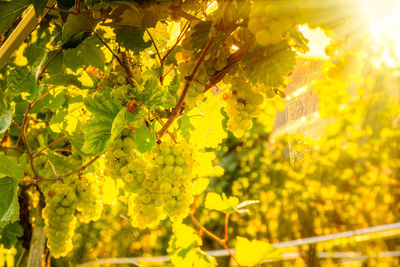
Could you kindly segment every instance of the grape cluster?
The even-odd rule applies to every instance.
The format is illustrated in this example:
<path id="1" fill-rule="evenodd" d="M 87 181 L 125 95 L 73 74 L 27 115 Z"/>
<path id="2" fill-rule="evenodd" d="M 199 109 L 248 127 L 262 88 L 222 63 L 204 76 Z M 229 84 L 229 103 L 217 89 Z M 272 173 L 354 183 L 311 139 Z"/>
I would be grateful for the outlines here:
<path id="1" fill-rule="evenodd" d="M 115 139 L 111 145 L 109 146 L 105 155 L 105 163 L 106 167 L 104 171 L 104 174 L 115 179 L 120 178 L 129 173 L 128 163 L 132 157 L 134 150 L 135 146 L 134 139 L 134 132 L 128 129 L 124 129 L 119 137 Z"/>
<path id="2" fill-rule="evenodd" d="M 152 160 L 152 165 L 148 164 L 145 170 L 145 162 L 141 159 L 136 159 L 130 162 L 128 166 L 131 172 L 124 176 L 124 180 L 127 185 L 128 190 L 135 193 L 132 199 L 131 206 L 131 214 L 133 218 L 133 225 L 143 228 L 157 224 L 168 216 L 172 221 L 180 221 L 187 216 L 193 197 L 189 192 L 192 185 L 192 169 L 195 162 L 193 158 L 193 149 L 185 142 L 178 144 L 163 142 L 158 146 L 154 147 L 148 155 Z"/>
<path id="3" fill-rule="evenodd" d="M 250 85 L 246 79 L 238 77 L 234 77 L 231 81 L 231 91 L 225 94 L 225 99 L 227 100 L 227 104 L 225 110 L 229 118 L 228 123 L 228 129 L 237 137 L 243 136 L 244 132 L 252 127 L 252 118 L 260 114 L 261 110 L 259 106 L 263 103 L 263 97 L 260 93 L 256 92 L 254 88 Z"/>
<path id="4" fill-rule="evenodd" d="M 46 206 L 43 210 L 42 213 L 45 223 L 44 229 L 48 240 L 48 246 L 50 251 L 55 258 L 66 256 L 68 252 L 72 250 L 72 241 L 71 239 L 74 234 L 74 229 L 75 231 L 77 221 L 74 215 L 76 207 L 77 207 L 78 199 L 74 188 L 67 184 L 62 183 L 61 181 L 58 181 L 53 184 L 45 194 Z"/>
<path id="5" fill-rule="evenodd" d="M 273 45 L 279 43 L 284 35 L 296 24 L 295 13 L 294 7 L 286 7 L 282 6 L 279 2 L 275 1 L 268 1 L 268 5 L 263 1 L 259 1 L 253 3 L 250 14 L 250 18 L 248 24 L 248 28 L 255 36 L 256 40 L 259 45 L 264 46 Z"/>
<path id="6" fill-rule="evenodd" d="M 41 186 L 42 191 L 44 191 L 46 206 L 42 212 L 45 223 L 45 230 L 48 241 L 48 246 L 52 255 L 56 258 L 66 256 L 68 252 L 72 250 L 72 241 L 78 218 L 80 222 L 87 223 L 100 219 L 103 208 L 101 201 L 101 196 L 97 176 L 91 174 L 83 176 L 72 175 L 52 183 L 50 186 Z"/>
<path id="7" fill-rule="evenodd" d="M 89 174 L 84 177 L 80 178 L 82 179 L 77 179 L 75 183 L 76 187 L 76 192 L 78 197 L 77 210 L 79 212 L 78 217 L 79 221 L 83 223 L 88 223 L 91 221 L 97 221 L 101 216 L 103 210 L 103 206 L 101 201 L 101 197 L 100 190 L 97 178 L 94 174 Z"/>

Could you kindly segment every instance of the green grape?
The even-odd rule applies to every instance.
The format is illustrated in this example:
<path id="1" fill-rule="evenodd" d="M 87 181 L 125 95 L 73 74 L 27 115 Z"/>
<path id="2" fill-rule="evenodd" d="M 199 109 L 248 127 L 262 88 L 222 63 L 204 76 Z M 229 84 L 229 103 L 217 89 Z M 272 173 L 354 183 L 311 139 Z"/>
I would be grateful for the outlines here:
<path id="1" fill-rule="evenodd" d="M 78 218 L 80 222 L 89 223 L 87 222 L 94 221 L 100 219 L 102 213 L 103 207 L 101 200 L 100 190 L 98 180 L 94 174 L 89 174 L 84 177 L 80 178 L 82 179 L 77 179 L 76 183 L 76 193 L 78 198 L 77 211 L 80 213 Z"/>
<path id="2" fill-rule="evenodd" d="M 45 223 L 44 231 L 48 240 L 47 245 L 53 257 L 57 258 L 68 255 L 66 254 L 72 250 L 72 235 L 73 237 L 77 221 L 74 215 L 77 205 L 78 199 L 75 193 L 75 188 L 60 181 L 57 181 L 51 185 L 51 187 L 46 191 L 45 196 L 46 206 L 43 210 L 42 213 Z"/>
<path id="3" fill-rule="evenodd" d="M 252 127 L 252 118 L 260 114 L 261 110 L 259 106 L 263 103 L 263 96 L 257 92 L 255 90 L 244 78 L 234 77 L 231 82 L 231 90 L 227 97 L 227 104 L 225 110 L 229 118 L 228 123 L 228 129 L 237 137 L 241 137 L 244 133 L 244 132 Z"/>
<path id="4" fill-rule="evenodd" d="M 295 12 L 296 8 L 295 3 L 291 3 L 292 5 L 290 10 L 282 9 L 280 3 L 276 2 L 270 1 L 266 4 L 261 1 L 259 2 L 253 2 L 251 10 L 247 27 L 255 36 L 256 41 L 259 45 L 264 46 L 274 45 L 279 43 L 282 39 L 285 34 L 295 25 L 297 20 L 298 12 Z"/>
<path id="5" fill-rule="evenodd" d="M 105 171 L 105 175 L 109 176 L 114 179 L 121 178 L 125 175 L 129 173 L 129 168 L 128 164 L 132 159 L 135 152 L 134 136 L 134 132 L 128 129 L 124 129 L 119 137 L 115 139 L 111 145 L 109 146 L 105 155 L 105 164 L 106 168 Z"/>

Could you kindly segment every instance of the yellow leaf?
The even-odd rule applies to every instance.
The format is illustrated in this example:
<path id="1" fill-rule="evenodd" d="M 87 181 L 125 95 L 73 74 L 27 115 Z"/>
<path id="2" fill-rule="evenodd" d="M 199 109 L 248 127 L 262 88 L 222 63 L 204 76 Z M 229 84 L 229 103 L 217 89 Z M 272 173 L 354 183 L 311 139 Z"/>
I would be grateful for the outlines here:
<path id="1" fill-rule="evenodd" d="M 205 202 L 205 206 L 207 209 L 211 209 L 224 212 L 231 212 L 236 210 L 236 207 L 239 203 L 239 199 L 236 197 L 229 197 L 228 199 L 224 193 L 222 196 L 216 193 L 212 192 L 211 192 L 207 194 Z"/>
<path id="2" fill-rule="evenodd" d="M 191 131 L 189 140 L 191 144 L 200 148 L 211 147 L 217 147 L 227 135 L 222 122 L 224 118 L 221 112 L 221 101 L 219 96 L 215 96 L 209 92 L 206 93 L 207 99 L 201 103 L 199 108 L 193 108 L 188 114 L 189 119 L 190 117 L 190 122 L 194 129 Z"/>
<path id="3" fill-rule="evenodd" d="M 205 191 L 209 183 L 209 179 L 205 178 L 199 178 L 194 181 L 192 187 L 192 194 L 194 195 L 198 195 Z"/>
<path id="4" fill-rule="evenodd" d="M 261 262 L 267 259 L 281 259 L 281 253 L 278 248 L 275 247 L 269 243 L 261 241 L 255 240 L 250 241 L 246 238 L 238 236 L 237 238 L 236 251 L 236 257 L 240 265 L 247 266 L 252 266 Z"/>

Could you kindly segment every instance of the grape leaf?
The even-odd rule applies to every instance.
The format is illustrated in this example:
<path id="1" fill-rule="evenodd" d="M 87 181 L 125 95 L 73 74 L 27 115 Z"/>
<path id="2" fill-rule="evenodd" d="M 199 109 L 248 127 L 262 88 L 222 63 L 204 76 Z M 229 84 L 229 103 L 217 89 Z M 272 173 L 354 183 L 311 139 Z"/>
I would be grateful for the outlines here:
<path id="1" fill-rule="evenodd" d="M 57 110 L 55 114 L 51 117 L 49 124 L 51 130 L 56 133 L 64 132 L 67 126 L 67 121 L 66 123 L 65 117 L 68 116 L 68 110 L 67 108 L 63 108 L 58 110 Z"/>
<path id="2" fill-rule="evenodd" d="M 91 15 L 91 13 L 87 12 L 83 12 L 78 16 L 71 14 L 68 16 L 67 20 L 64 25 L 61 39 L 63 44 L 62 47 L 64 49 L 75 48 L 83 41 L 91 35 L 94 28 L 97 22 Z"/>
<path id="3" fill-rule="evenodd" d="M 210 192 L 206 195 L 205 206 L 208 209 L 215 210 L 225 212 L 231 212 L 236 211 L 236 207 L 239 203 L 239 199 L 236 197 L 230 196 L 232 197 L 227 198 L 225 194 L 222 194 L 222 198 L 218 193 Z"/>
<path id="4" fill-rule="evenodd" d="M 195 25 L 193 32 L 190 38 L 190 41 L 192 45 L 193 50 L 198 52 L 203 49 L 207 43 L 209 39 L 209 35 L 211 27 L 213 22 L 211 21 L 204 21 L 206 22 L 201 22 Z"/>
<path id="5" fill-rule="evenodd" d="M 238 236 L 236 246 L 236 256 L 238 263 L 242 266 L 253 266 L 267 259 L 280 259 L 282 258 L 280 250 L 269 243 L 261 241 L 255 240 L 250 241 L 246 238 Z"/>
<path id="6" fill-rule="evenodd" d="M 155 138 L 155 134 L 154 130 L 152 131 L 146 126 L 145 125 L 135 130 L 134 138 L 136 146 L 139 152 L 143 153 L 146 152 L 150 151 L 151 149 L 155 144 L 156 139 Z"/>
<path id="7" fill-rule="evenodd" d="M 142 116 L 137 109 L 135 114 L 130 113 L 128 109 L 124 107 L 119 112 L 116 116 L 112 124 L 111 133 L 111 142 L 120 134 L 123 129 L 131 123 L 142 118 Z"/>
<path id="8" fill-rule="evenodd" d="M 45 8 L 47 1 L 48 0 L 33 0 L 33 2 L 35 13 L 37 17 L 41 17 L 40 16 L 43 12 Z"/>
<path id="9" fill-rule="evenodd" d="M 39 74 L 43 65 L 46 63 L 46 59 L 48 54 L 48 50 L 43 47 L 41 47 L 37 42 L 32 44 L 31 44 L 24 50 L 24 54 L 27 59 L 32 71 L 35 75 L 36 78 Z"/>
<path id="10" fill-rule="evenodd" d="M 136 54 L 152 45 L 151 41 L 144 41 L 143 37 L 144 35 L 145 29 L 141 27 L 119 26 L 115 26 L 114 31 L 116 35 L 116 42 L 117 42 L 122 45 L 131 50 Z"/>
<path id="11" fill-rule="evenodd" d="M 47 84 L 60 85 L 66 86 L 71 85 L 81 88 L 82 86 L 82 84 L 78 79 L 76 75 L 64 73 L 56 73 L 58 74 L 53 74 L 51 75 L 47 78 L 42 81 Z"/>
<path id="12" fill-rule="evenodd" d="M 15 223 L 9 224 L 2 229 L 0 233 L 0 244 L 2 244 L 6 249 L 10 249 L 12 246 L 16 244 L 17 240 L 17 238 L 22 236 L 23 234 L 23 229 L 19 223 L 17 222 L 13 222 Z"/>
<path id="13" fill-rule="evenodd" d="M 38 97 L 39 91 L 39 87 L 37 83 L 34 75 L 25 68 L 21 67 L 17 67 L 10 71 L 10 73 L 7 77 L 7 89 L 15 94 L 15 95 L 23 93 L 27 93 L 29 100 L 33 100 Z"/>
<path id="14" fill-rule="evenodd" d="M 18 166 L 18 162 L 17 158 L 13 157 L 8 157 L 4 154 L 0 154 L 0 175 L 7 176 L 9 176 L 17 179 L 21 179 L 24 177 L 24 173 L 21 167 Z"/>
<path id="15" fill-rule="evenodd" d="M 1 35 L 9 29 L 21 13 L 28 7 L 31 2 L 30 0 L 15 0 L 11 1 L 1 1 L 0 4 L 0 35 Z"/>
<path id="16" fill-rule="evenodd" d="M 197 179 L 193 182 L 191 192 L 194 195 L 199 195 L 203 192 L 205 191 L 209 184 L 209 179 L 207 178 L 200 178 L 198 179 Z"/>
<path id="17" fill-rule="evenodd" d="M 92 113 L 98 116 L 114 119 L 115 117 L 122 108 L 123 107 L 106 92 L 101 93 L 103 94 L 95 94 L 92 96 L 86 97 L 84 100 L 85 107 Z"/>
<path id="18" fill-rule="evenodd" d="M 108 92 L 102 90 L 103 94 L 96 94 L 92 96 L 88 97 L 84 99 L 85 106 L 92 114 L 89 123 L 83 124 L 81 129 L 85 134 L 85 139 L 82 151 L 88 154 L 98 154 L 103 152 L 106 146 L 110 143 L 111 133 L 113 123 L 114 119 L 122 108 L 122 106 L 111 97 Z"/>
<path id="19" fill-rule="evenodd" d="M 74 6 L 75 4 L 75 0 L 57 0 L 57 6 L 61 9 L 68 9 Z"/>
<path id="20" fill-rule="evenodd" d="M 242 62 L 252 69 L 252 71 L 244 73 L 253 85 L 260 84 L 273 87 L 277 87 L 282 85 L 285 76 L 293 69 L 296 62 L 296 52 L 292 50 L 289 44 L 285 42 L 281 42 L 280 44 L 263 47 L 258 46 L 244 56 Z"/>
<path id="21" fill-rule="evenodd" d="M 19 206 L 17 194 L 17 180 L 13 178 L 7 176 L 7 177 L 0 178 L 0 228 L 1 228 L 10 223 L 16 222 L 19 218 Z"/>
<path id="22" fill-rule="evenodd" d="M 91 65 L 101 70 L 104 70 L 105 62 L 106 61 L 104 53 L 101 50 L 102 44 L 96 36 L 91 36 L 75 47 L 77 48 L 69 49 L 64 51 L 64 62 L 66 67 L 70 68 L 75 71 L 80 68 L 84 65 Z"/>
<path id="23" fill-rule="evenodd" d="M 84 144 L 82 148 L 83 152 L 91 155 L 95 155 L 103 152 L 106 147 L 110 142 L 111 132 L 110 133 L 111 127 L 111 122 L 107 124 L 98 124 L 103 127 L 99 127 L 95 128 L 92 130 L 86 130 L 89 128 L 83 127 L 82 128 L 82 129 L 85 133 L 85 137 Z M 93 127 L 93 121 L 89 124 Z"/>
<path id="24" fill-rule="evenodd" d="M 218 146 L 227 135 L 222 123 L 224 117 L 221 112 L 221 101 L 220 97 L 212 95 L 210 91 L 206 93 L 207 99 L 200 104 L 200 107 L 195 107 L 187 113 L 187 117 L 183 116 L 181 120 L 181 124 L 183 131 L 183 135 L 188 137 L 190 143 L 201 148 Z M 188 117 L 189 121 L 186 121 Z"/>
<path id="25" fill-rule="evenodd" d="M 12 107 L 3 113 L 0 117 L 0 134 L 5 132 L 9 127 L 12 121 L 14 110 L 14 106 L 12 106 Z"/>

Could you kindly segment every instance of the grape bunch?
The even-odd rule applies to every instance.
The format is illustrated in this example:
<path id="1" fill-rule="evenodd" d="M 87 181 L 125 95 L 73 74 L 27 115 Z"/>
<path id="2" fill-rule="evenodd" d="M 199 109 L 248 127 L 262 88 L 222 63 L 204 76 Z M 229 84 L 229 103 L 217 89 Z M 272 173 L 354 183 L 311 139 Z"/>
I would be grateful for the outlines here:
<path id="1" fill-rule="evenodd" d="M 188 215 L 190 206 L 193 201 L 193 197 L 189 192 L 192 185 L 192 169 L 195 162 L 193 158 L 193 150 L 185 141 L 178 144 L 163 142 L 158 146 L 154 147 L 147 156 L 151 158 L 146 168 L 142 167 L 147 163 L 140 159 L 135 159 L 127 165 L 131 171 L 123 177 L 129 191 L 135 193 L 131 202 L 131 215 L 133 218 L 133 225 L 138 227 L 143 228 L 157 224 L 162 220 L 169 216 L 172 221 L 180 221 Z"/>
<path id="2" fill-rule="evenodd" d="M 76 192 L 78 199 L 77 208 L 76 208 L 79 213 L 78 216 L 79 221 L 83 223 L 88 223 L 91 221 L 96 221 L 100 219 L 103 210 L 103 206 L 101 201 L 101 197 L 99 185 L 97 177 L 93 174 L 89 174 L 84 177 L 81 177 L 81 179 L 77 179 L 75 183 L 76 188 Z"/>
<path id="3" fill-rule="evenodd" d="M 134 132 L 128 129 L 124 129 L 119 137 L 115 139 L 111 145 L 109 146 L 105 155 L 105 165 L 106 167 L 104 171 L 105 175 L 115 179 L 120 178 L 129 173 L 128 163 L 129 163 L 131 159 L 134 152 L 135 145 L 134 140 Z"/>
<path id="4" fill-rule="evenodd" d="M 48 246 L 50 251 L 55 258 L 66 256 L 68 252 L 72 250 L 72 239 L 77 221 L 76 217 L 74 216 L 78 201 L 78 199 L 74 188 L 67 184 L 65 184 L 61 181 L 57 181 L 51 185 L 45 194 L 46 207 L 43 209 L 42 213 L 45 223 L 44 229 L 48 240 Z"/>
<path id="5" fill-rule="evenodd" d="M 193 158 L 193 150 L 185 141 L 178 144 L 164 142 L 153 150 L 155 167 L 159 177 L 160 185 L 160 193 L 162 194 L 163 210 L 174 221 L 179 221 L 186 217 L 189 211 L 189 208 L 193 200 L 193 198 L 188 192 L 191 188 L 193 176 L 192 175 L 192 169 L 195 162 Z"/>
<path id="6" fill-rule="evenodd" d="M 80 222 L 87 223 L 100 219 L 103 208 L 101 201 L 101 196 L 99 186 L 98 179 L 95 175 L 89 174 L 84 176 L 78 175 L 73 175 L 65 177 L 62 181 L 60 180 L 54 182 L 50 185 L 40 187 L 44 193 L 46 205 L 42 212 L 45 223 L 45 232 L 48 239 L 48 246 L 50 251 L 55 258 L 66 256 L 68 252 L 72 250 L 72 239 L 76 226 L 78 217 Z"/>
<path id="7" fill-rule="evenodd" d="M 261 113 L 260 105 L 263 103 L 263 97 L 260 93 L 256 92 L 254 88 L 250 85 L 246 79 L 238 77 L 234 77 L 231 81 L 231 90 L 224 97 L 226 100 L 226 105 L 225 110 L 229 118 L 228 123 L 228 129 L 237 137 L 243 136 L 244 132 L 252 127 L 252 119 L 256 116 Z"/>
<path id="8" fill-rule="evenodd" d="M 265 1 L 258 1 L 253 3 L 250 14 L 250 18 L 248 24 L 248 28 L 255 36 L 257 43 L 262 46 L 274 45 L 280 42 L 285 34 L 295 25 L 296 25 L 295 6 L 292 5 L 288 6 L 283 6 L 279 2 L 275 1 L 268 1 L 267 5 Z"/>

